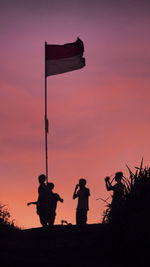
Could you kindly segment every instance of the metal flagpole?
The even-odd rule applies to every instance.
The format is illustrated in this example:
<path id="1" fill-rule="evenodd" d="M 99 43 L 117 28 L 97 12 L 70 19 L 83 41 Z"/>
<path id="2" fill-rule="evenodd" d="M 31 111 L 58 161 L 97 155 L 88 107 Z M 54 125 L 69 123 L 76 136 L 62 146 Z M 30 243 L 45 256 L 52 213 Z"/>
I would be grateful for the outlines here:
<path id="1" fill-rule="evenodd" d="M 47 73 L 46 58 L 46 50 L 47 42 L 45 42 L 45 151 L 46 167 L 46 173 L 47 183 L 48 181 L 48 142 L 47 138 L 48 132 L 48 126 L 47 111 Z"/>

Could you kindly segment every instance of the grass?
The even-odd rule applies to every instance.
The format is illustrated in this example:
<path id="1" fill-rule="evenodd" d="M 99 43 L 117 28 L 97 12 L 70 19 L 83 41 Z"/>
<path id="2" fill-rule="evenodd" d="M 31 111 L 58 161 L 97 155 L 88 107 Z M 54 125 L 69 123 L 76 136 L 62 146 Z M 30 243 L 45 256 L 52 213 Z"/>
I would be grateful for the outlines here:
<path id="1" fill-rule="evenodd" d="M 17 228 L 19 227 L 15 226 L 14 221 L 11 217 L 11 215 L 9 211 L 8 210 L 7 205 L 2 205 L 4 204 L 0 203 L 0 227 L 1 231 L 3 229 L 19 229 Z"/>
<path id="2" fill-rule="evenodd" d="M 121 223 L 123 224 L 128 223 L 126 224 L 132 223 L 136 221 L 136 224 L 143 221 L 143 223 L 148 222 L 150 221 L 149 217 L 150 211 L 149 212 L 150 206 L 150 168 L 148 167 L 144 167 L 143 169 L 143 158 L 139 167 L 134 167 L 135 171 L 133 171 L 126 165 L 128 169 L 129 173 L 129 177 L 123 177 L 124 191 L 124 192 L 119 208 L 116 209 L 116 212 L 112 212 L 112 205 L 108 203 L 106 210 L 104 211 L 103 218 L 103 223 L 116 223 L 114 224 Z"/>

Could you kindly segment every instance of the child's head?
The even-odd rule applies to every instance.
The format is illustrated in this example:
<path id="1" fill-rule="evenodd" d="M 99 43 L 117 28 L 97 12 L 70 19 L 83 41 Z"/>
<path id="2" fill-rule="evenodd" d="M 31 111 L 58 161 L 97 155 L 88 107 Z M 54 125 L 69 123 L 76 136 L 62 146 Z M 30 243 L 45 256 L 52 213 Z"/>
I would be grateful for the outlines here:
<path id="1" fill-rule="evenodd" d="M 117 172 L 115 175 L 115 181 L 117 182 L 121 182 L 122 176 L 123 178 L 123 173 L 121 172 Z"/>
<path id="2" fill-rule="evenodd" d="M 46 180 L 46 176 L 43 174 L 42 174 L 37 178 L 39 179 L 39 183 L 42 184 L 44 184 Z"/>
<path id="3" fill-rule="evenodd" d="M 53 190 L 54 186 L 54 184 L 52 183 L 47 183 L 48 188 L 49 190 Z"/>
<path id="4" fill-rule="evenodd" d="M 84 188 L 86 184 L 86 180 L 83 178 L 82 177 L 79 181 L 79 184 L 80 188 Z"/>

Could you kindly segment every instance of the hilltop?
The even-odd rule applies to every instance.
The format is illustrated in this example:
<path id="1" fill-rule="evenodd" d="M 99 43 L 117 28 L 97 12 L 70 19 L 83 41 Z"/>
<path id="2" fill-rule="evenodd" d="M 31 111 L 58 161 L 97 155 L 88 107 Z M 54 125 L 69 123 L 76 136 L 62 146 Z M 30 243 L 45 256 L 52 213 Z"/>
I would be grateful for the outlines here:
<path id="1" fill-rule="evenodd" d="M 56 225 L 51 228 L 40 228 L 21 230 L 5 231 L 1 232 L 1 240 L 0 244 L 1 256 L 1 266 L 62 266 L 68 267 L 83 266 L 125 266 L 144 266 L 144 259 L 146 259 L 149 248 L 150 232 L 145 229 L 139 230 L 139 226 L 132 229 L 132 235 L 129 228 L 113 228 L 107 224 L 94 224 L 92 225 L 87 225 L 80 228 L 74 225 L 68 226 Z"/>
<path id="2" fill-rule="evenodd" d="M 44 228 L 35 228 L 23 230 L 18 229 L 9 219 L 9 211 L 1 209 L 1 217 L 0 232 L 1 236 L 0 243 L 0 250 L 1 252 L 0 263 L 2 267 L 9 266 L 14 267 L 21 266 L 41 266 L 82 267 L 86 266 L 117 267 L 128 266 L 126 267 L 148 266 L 149 261 L 150 239 L 150 168 L 147 167 L 143 168 L 143 158 L 140 167 L 136 167 L 135 175 L 129 168 L 130 178 L 124 178 L 124 189 L 119 208 L 112 210 L 113 205 L 108 204 L 104 214 L 103 224 L 91 224 L 80 227 L 75 225 L 56 225 Z"/>

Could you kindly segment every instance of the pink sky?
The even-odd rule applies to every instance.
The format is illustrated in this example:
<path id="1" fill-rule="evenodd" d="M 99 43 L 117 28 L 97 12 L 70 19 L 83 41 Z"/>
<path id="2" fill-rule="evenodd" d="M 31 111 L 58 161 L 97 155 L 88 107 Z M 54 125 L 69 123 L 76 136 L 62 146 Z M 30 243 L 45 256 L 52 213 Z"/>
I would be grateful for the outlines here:
<path id="1" fill-rule="evenodd" d="M 110 195 L 105 188 L 104 177 L 121 169 L 127 176 L 126 163 L 133 167 L 139 164 L 143 155 L 145 165 L 149 165 L 150 159 L 150 147 L 149 143 L 150 135 L 150 110 L 149 106 L 150 92 L 149 88 L 150 82 L 150 37 L 149 33 L 150 23 L 149 13 L 150 5 L 147 1 L 69 1 L 65 0 L 57 1 L 11 1 L 5 0 L 0 5 L 1 38 L 0 47 L 1 54 L 0 75 L 0 114 L 1 128 L 0 139 L 1 143 L 0 164 L 0 201 L 8 206 L 13 217 L 18 225 L 25 228 L 40 226 L 39 220 L 34 207 L 27 207 L 25 203 L 37 199 L 38 176 L 45 172 L 44 133 L 44 42 L 52 44 L 62 44 L 75 41 L 78 36 L 84 41 L 85 49 L 86 67 L 80 70 L 48 78 L 48 116 L 50 123 L 50 133 L 48 137 L 49 151 L 49 179 L 55 183 L 55 190 L 64 200 L 64 204 L 58 204 L 56 223 L 60 224 L 61 219 L 65 219 L 70 222 L 75 223 L 76 200 L 72 199 L 73 190 L 80 177 L 85 177 L 91 192 L 88 223 L 99 223 L 105 206 L 103 202 L 94 200 L 99 197 L 106 198 Z"/>

